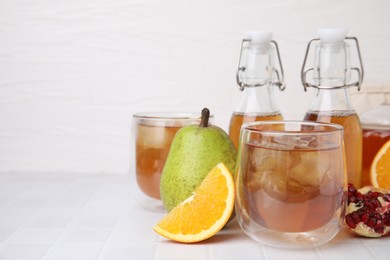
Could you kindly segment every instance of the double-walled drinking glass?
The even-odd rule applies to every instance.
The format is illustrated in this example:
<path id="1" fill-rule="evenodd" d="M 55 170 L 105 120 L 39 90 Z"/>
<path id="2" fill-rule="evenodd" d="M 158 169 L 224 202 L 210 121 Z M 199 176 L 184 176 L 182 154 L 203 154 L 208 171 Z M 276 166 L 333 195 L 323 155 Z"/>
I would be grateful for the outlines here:
<path id="1" fill-rule="evenodd" d="M 137 183 L 142 192 L 152 198 L 160 199 L 160 179 L 170 148 L 173 139 L 177 131 L 184 126 L 191 124 L 198 124 L 200 121 L 200 114 L 190 113 L 159 112 L 155 113 L 138 113 L 133 115 L 133 124 L 132 128 L 133 134 L 133 156 L 134 160 L 132 164 L 135 171 Z"/>
<path id="2" fill-rule="evenodd" d="M 237 165 L 236 188 L 237 195 L 235 208 L 238 221 L 243 231 L 253 239 L 264 244 L 278 247 L 295 248 L 309 247 L 324 244 L 330 240 L 339 232 L 345 212 L 346 178 L 345 159 L 343 145 L 343 129 L 340 125 L 300 121 L 264 121 L 244 124 L 241 129 Z"/>

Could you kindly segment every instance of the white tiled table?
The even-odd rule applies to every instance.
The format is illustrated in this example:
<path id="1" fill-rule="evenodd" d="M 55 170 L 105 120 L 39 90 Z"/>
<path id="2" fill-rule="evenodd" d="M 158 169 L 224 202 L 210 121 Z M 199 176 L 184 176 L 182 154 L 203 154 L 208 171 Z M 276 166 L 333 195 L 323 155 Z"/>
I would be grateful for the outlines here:
<path id="1" fill-rule="evenodd" d="M 248 238 L 240 229 L 236 221 L 232 222 L 218 234 L 207 241 L 189 245 L 174 243 L 154 233 L 152 228 L 165 213 L 160 204 L 148 199 L 140 193 L 131 176 L 119 175 L 96 175 L 48 174 L 8 174 L 0 174 L 0 259 L 128 259 L 268 259 L 287 259 L 291 260 L 318 259 L 390 259 L 390 238 L 368 239 L 356 237 L 344 230 L 331 242 L 322 247 L 306 250 L 283 250 L 260 245 Z"/>

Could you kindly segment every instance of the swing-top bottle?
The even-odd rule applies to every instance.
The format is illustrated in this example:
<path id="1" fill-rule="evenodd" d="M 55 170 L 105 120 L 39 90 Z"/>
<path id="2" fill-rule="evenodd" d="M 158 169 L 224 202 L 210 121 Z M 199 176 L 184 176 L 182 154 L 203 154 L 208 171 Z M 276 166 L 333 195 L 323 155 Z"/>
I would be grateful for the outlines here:
<path id="1" fill-rule="evenodd" d="M 241 96 L 237 105 L 231 117 L 229 129 L 229 135 L 233 142 L 237 148 L 241 125 L 248 122 L 270 120 L 282 120 L 283 118 L 274 96 L 274 90 L 275 86 L 282 90 L 286 89 L 283 80 L 283 70 L 277 43 L 272 38 L 272 33 L 268 31 L 253 31 L 247 33 L 246 37 L 242 41 L 236 77 Z M 277 68 L 276 60 L 279 64 L 280 72 Z"/>
<path id="2" fill-rule="evenodd" d="M 362 131 L 358 115 L 352 106 L 348 88 L 357 87 L 359 91 L 363 80 L 363 68 L 358 41 L 356 37 L 346 37 L 346 30 L 337 28 L 338 29 L 323 29 L 318 31 L 320 37 L 311 40 L 308 44 L 301 73 L 301 78 L 305 91 L 309 87 L 315 88 L 315 96 L 304 118 L 305 120 L 335 123 L 344 126 L 344 140 L 348 182 L 353 183 L 357 188 L 361 186 L 362 156 Z M 347 41 L 351 41 L 355 43 L 360 67 L 351 67 L 350 50 L 350 46 Z M 306 62 L 311 44 L 316 44 L 313 67 L 306 69 Z M 309 74 L 313 75 L 313 83 L 309 83 L 306 78 Z"/>

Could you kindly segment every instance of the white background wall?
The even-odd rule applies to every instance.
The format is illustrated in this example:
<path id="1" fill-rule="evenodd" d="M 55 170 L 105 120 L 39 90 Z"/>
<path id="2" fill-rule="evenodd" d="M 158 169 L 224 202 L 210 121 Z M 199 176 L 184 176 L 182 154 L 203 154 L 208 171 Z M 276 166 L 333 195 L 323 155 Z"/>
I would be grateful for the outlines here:
<path id="1" fill-rule="evenodd" d="M 49 172 L 125 173 L 129 167 L 130 157 L 129 152 L 131 116 L 134 112 L 160 110 L 199 111 L 205 106 L 209 107 L 215 116 L 215 123 L 226 130 L 238 91 L 235 82 L 235 76 L 239 47 L 245 31 L 266 28 L 274 30 L 274 38 L 279 44 L 286 75 L 287 90 L 281 93 L 277 91 L 277 97 L 282 112 L 287 119 L 301 119 L 309 104 L 313 91 L 304 92 L 300 82 L 300 71 L 307 42 L 316 35 L 316 29 L 322 27 L 346 27 L 351 35 L 359 37 L 366 73 L 364 88 L 390 85 L 390 0 L 330 0 L 326 1 L 310 0 L 202 0 L 194 1 L 170 0 L 0 0 L 0 172 L 16 172 L 20 171 Z"/>

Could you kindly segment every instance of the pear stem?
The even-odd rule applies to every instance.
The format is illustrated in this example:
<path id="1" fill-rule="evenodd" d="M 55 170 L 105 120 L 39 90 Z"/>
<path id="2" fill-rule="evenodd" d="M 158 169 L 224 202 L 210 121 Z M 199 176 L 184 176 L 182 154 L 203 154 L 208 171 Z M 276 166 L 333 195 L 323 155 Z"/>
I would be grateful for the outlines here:
<path id="1" fill-rule="evenodd" d="M 210 112 L 208 108 L 203 108 L 202 112 L 201 113 L 201 120 L 199 126 L 200 127 L 208 127 Z"/>

